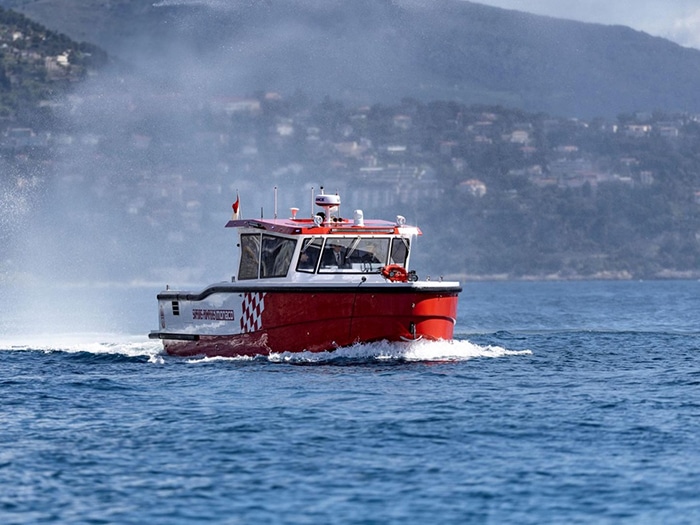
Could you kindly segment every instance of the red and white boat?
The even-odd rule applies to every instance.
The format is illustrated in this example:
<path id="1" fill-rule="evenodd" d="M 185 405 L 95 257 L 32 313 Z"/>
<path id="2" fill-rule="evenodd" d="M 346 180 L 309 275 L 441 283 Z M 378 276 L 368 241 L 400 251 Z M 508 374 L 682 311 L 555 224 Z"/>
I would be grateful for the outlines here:
<path id="1" fill-rule="evenodd" d="M 328 351 L 351 344 L 383 340 L 396 341 L 452 339 L 461 284 L 439 280 L 419 280 L 415 272 L 408 269 L 415 236 L 422 234 L 417 227 L 408 226 L 400 215 L 395 222 L 363 219 L 362 210 L 356 210 L 352 220 L 334 217 L 333 213 L 339 209 L 340 197 L 322 193 L 315 198 L 315 204 L 325 210 L 310 218 L 297 218 L 298 209 L 293 208 L 290 219 L 233 219 L 225 225 L 238 231 L 238 273 L 231 281 L 213 284 L 198 292 L 166 290 L 158 294 L 159 329 L 150 333 L 149 337 L 162 340 L 167 353 L 179 356 L 249 356 L 283 352 Z"/>

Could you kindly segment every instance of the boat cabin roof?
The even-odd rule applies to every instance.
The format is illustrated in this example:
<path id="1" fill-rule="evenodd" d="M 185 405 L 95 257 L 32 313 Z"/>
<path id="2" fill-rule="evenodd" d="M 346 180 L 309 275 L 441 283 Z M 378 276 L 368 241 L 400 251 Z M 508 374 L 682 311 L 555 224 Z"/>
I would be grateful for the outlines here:
<path id="1" fill-rule="evenodd" d="M 396 222 L 381 220 L 364 220 L 361 226 L 354 221 L 349 219 L 334 218 L 319 225 L 312 218 L 291 218 L 289 219 L 251 219 L 231 220 L 226 224 L 226 228 L 253 228 L 266 231 L 290 235 L 374 235 L 382 234 L 387 235 L 421 235 L 420 229 L 414 226 L 401 225 Z"/>

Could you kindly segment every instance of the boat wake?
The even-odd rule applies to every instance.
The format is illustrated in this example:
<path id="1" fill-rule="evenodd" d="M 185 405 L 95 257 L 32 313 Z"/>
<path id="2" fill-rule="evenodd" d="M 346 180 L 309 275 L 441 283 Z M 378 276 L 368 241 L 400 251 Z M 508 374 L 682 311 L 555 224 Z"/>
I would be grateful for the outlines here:
<path id="1" fill-rule="evenodd" d="M 273 353 L 268 356 L 229 358 L 216 357 L 212 358 L 196 358 L 189 361 L 202 363 L 218 360 L 238 360 L 257 361 L 264 360 L 275 363 L 306 364 L 345 364 L 407 362 L 458 362 L 478 358 L 497 358 L 509 356 L 528 355 L 532 354 L 531 350 L 513 351 L 497 346 L 483 346 L 472 343 L 466 340 L 453 340 L 449 341 L 376 342 L 370 343 L 361 343 L 324 352 L 289 352 Z"/>
<path id="2" fill-rule="evenodd" d="M 298 364 L 341 364 L 423 362 L 458 362 L 478 358 L 497 358 L 532 354 L 531 350 L 515 351 L 498 346 L 476 344 L 467 340 L 435 341 L 391 342 L 384 341 L 354 345 L 324 352 L 289 352 L 273 353 L 268 356 L 244 357 L 197 357 L 184 359 L 165 356 L 160 341 L 152 341 L 140 336 L 132 336 L 109 334 L 90 334 L 86 333 L 54 336 L 38 336 L 33 338 L 9 339 L 0 340 L 0 351 L 30 351 L 45 352 L 84 353 L 96 355 L 119 355 L 132 358 L 147 358 L 149 363 L 164 364 L 170 360 L 184 361 L 192 364 L 222 361 L 264 362 Z"/>

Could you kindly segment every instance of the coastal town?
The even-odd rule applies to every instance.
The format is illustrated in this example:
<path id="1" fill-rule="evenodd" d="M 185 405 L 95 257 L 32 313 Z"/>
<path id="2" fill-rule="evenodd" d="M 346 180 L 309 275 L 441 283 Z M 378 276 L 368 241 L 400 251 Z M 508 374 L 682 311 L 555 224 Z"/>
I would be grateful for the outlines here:
<path id="1" fill-rule="evenodd" d="M 700 114 L 641 111 L 609 118 L 579 119 L 498 106 L 404 97 L 390 103 L 314 98 L 300 90 L 290 93 L 268 90 L 245 93 L 193 90 L 189 84 L 163 86 L 109 63 L 105 54 L 93 46 L 76 44 L 11 12 L 2 12 L 8 23 L 0 34 L 3 57 L 0 82 L 5 88 L 0 101 L 0 154 L 3 240 L 16 241 L 20 232 L 41 219 L 64 231 L 94 228 L 90 233 L 105 246 L 80 245 L 86 234 L 60 244 L 59 252 L 113 260 L 125 242 L 150 255 L 151 277 L 174 264 L 173 256 L 186 254 L 197 273 L 217 257 L 215 238 L 239 195 L 244 216 L 283 214 L 290 206 L 302 207 L 319 188 L 342 195 L 343 215 L 361 207 L 369 214 L 390 218 L 401 213 L 427 232 L 427 254 L 448 246 L 453 248 L 429 264 L 439 272 L 467 278 L 627 278 L 696 277 L 700 260 Z M 17 257 L 4 256 L 0 270 L 8 279 L 24 270 Z M 116 271 L 126 277 L 142 272 L 142 265 L 124 259 Z M 61 237 L 47 233 L 47 246 Z"/>
<path id="2" fill-rule="evenodd" d="M 670 220 L 680 228 L 667 234 L 697 255 L 700 241 L 700 165 L 694 153 L 700 140 L 700 116 L 641 113 L 620 116 L 613 122 L 560 118 L 497 107 L 466 106 L 453 102 L 422 102 L 406 98 L 394 106 L 377 105 L 352 107 L 328 98 L 315 104 L 300 92 L 287 97 L 272 91 L 248 97 L 216 97 L 197 101 L 180 94 L 96 95 L 72 95 L 51 109 L 59 116 L 57 129 L 17 128 L 8 121 L 0 139 L 1 158 L 15 194 L 46 195 L 45 191 L 79 197 L 70 213 L 74 220 L 92 224 L 105 215 L 137 225 L 141 233 L 181 245 L 219 229 L 229 204 L 239 193 L 247 214 L 272 213 L 272 188 L 280 189 L 280 211 L 304 201 L 309 190 L 323 186 L 342 195 L 343 201 L 372 213 L 408 213 L 429 228 L 436 217 L 447 214 L 489 237 L 492 248 L 499 244 L 487 223 L 497 224 L 507 210 L 517 211 L 516 223 L 542 223 L 543 200 L 558 200 L 557 218 L 548 214 L 549 222 L 567 224 L 567 235 L 574 233 L 570 214 L 581 208 L 592 210 L 610 190 L 629 199 L 618 199 L 619 213 L 630 203 L 642 204 L 654 195 L 666 194 L 677 215 Z M 585 250 L 598 250 L 594 244 L 617 243 L 612 232 L 620 225 L 612 211 L 609 224 L 583 225 L 590 237 Z M 447 272 L 489 274 L 487 264 L 472 260 L 477 249 L 465 261 L 452 254 L 444 260 Z M 596 254 L 589 257 L 600 265 L 598 271 L 618 270 Z M 671 269 L 680 272 L 692 270 L 693 258 L 686 267 Z M 650 216 L 664 215 L 664 210 L 648 210 Z M 570 251 L 565 241 L 555 250 Z M 507 265 L 495 273 L 510 274 Z"/>
<path id="3" fill-rule="evenodd" d="M 595 188 L 601 184 L 616 183 L 632 186 L 651 186 L 660 175 L 652 164 L 634 152 L 645 143 L 654 142 L 676 151 L 698 139 L 700 115 L 661 115 L 646 113 L 623 116 L 617 122 L 592 121 L 534 115 L 499 107 L 467 107 L 451 102 L 423 103 L 409 99 L 394 107 L 376 106 L 347 107 L 329 100 L 314 107 L 294 107 L 278 93 L 265 93 L 259 98 L 213 98 L 192 109 L 176 94 L 163 95 L 162 100 L 120 100 L 124 107 L 110 106 L 110 110 L 131 114 L 130 128 L 112 129 L 96 124 L 97 128 L 68 132 L 61 130 L 37 130 L 30 127 L 13 127 L 9 121 L 0 138 L 0 148 L 6 161 L 45 160 L 53 151 L 60 154 L 51 161 L 86 155 L 109 158 L 119 143 L 120 152 L 168 159 L 141 174 L 147 181 L 167 177 L 169 190 L 188 199 L 190 208 L 206 197 L 207 182 L 234 187 L 322 182 L 357 195 L 357 200 L 376 206 L 392 206 L 437 197 L 453 189 L 480 198 L 486 194 L 494 175 L 521 179 L 539 188 Z M 153 104 L 167 112 L 161 123 L 176 119 L 186 124 L 180 129 L 143 129 Z M 177 157 L 186 165 L 203 156 L 204 151 L 211 164 L 191 178 L 169 165 Z M 73 116 L 91 102 L 74 95 L 60 108 Z M 499 160 L 498 172 L 482 160 L 498 151 L 505 156 Z M 132 211 L 144 197 L 132 197 L 124 205 Z M 130 191 L 115 179 L 113 189 L 126 196 Z M 700 200 L 700 186 L 694 197 Z"/>

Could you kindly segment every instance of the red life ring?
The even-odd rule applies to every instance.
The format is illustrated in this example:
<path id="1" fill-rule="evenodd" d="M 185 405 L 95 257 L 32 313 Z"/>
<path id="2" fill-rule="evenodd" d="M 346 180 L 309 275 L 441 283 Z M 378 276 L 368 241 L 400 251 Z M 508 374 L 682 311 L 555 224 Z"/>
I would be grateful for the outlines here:
<path id="1" fill-rule="evenodd" d="M 381 275 L 385 278 L 393 282 L 408 282 L 408 272 L 403 266 L 396 264 L 384 266 L 381 270 Z"/>

